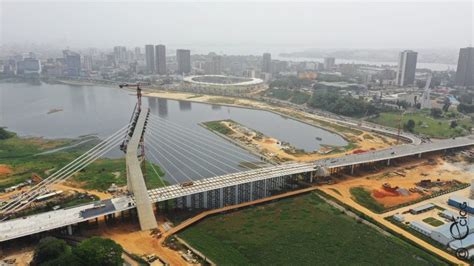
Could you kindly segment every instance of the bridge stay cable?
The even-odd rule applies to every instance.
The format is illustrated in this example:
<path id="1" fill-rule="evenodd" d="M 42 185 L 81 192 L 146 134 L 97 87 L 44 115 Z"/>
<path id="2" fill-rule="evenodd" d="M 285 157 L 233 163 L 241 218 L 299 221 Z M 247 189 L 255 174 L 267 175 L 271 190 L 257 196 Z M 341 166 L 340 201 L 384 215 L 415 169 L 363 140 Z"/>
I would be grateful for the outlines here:
<path id="1" fill-rule="evenodd" d="M 214 146 L 218 146 L 224 149 L 229 150 L 242 156 L 245 160 L 254 159 L 249 152 L 244 152 L 238 149 L 235 149 L 236 147 L 241 148 L 239 146 L 222 140 L 221 138 L 215 138 L 198 131 L 191 128 L 180 125 L 162 118 L 156 119 L 150 115 L 151 119 L 150 121 L 156 125 L 160 125 L 160 129 L 163 125 L 165 129 L 174 130 L 173 132 L 185 133 L 189 134 L 189 131 L 193 133 L 192 137 L 201 139 L 207 142 L 212 142 Z"/>
<path id="2" fill-rule="evenodd" d="M 146 159 L 148 158 L 145 156 L 145 164 L 147 161 L 150 165 L 152 169 L 156 175 L 159 179 L 163 186 L 163 187 L 167 186 L 166 184 L 158 173 L 154 166 L 153 167 L 153 162 L 152 162 Z"/>
<path id="3" fill-rule="evenodd" d="M 233 161 L 226 158 L 222 155 L 216 153 L 211 150 L 206 150 L 208 151 L 216 156 L 222 160 L 217 160 L 217 158 L 213 157 L 208 154 L 207 154 L 201 150 L 194 148 L 195 146 L 188 144 L 186 144 L 190 142 L 186 139 L 178 137 L 178 139 L 182 139 L 180 143 L 173 142 L 170 138 L 163 136 L 162 134 L 159 138 L 156 134 L 156 136 L 152 133 L 147 133 L 157 138 L 167 140 L 171 143 L 182 148 L 181 145 L 194 151 L 210 159 L 219 163 L 227 166 L 237 171 L 241 171 L 241 169 L 235 168 L 233 165 L 226 163 L 226 160 L 232 163 L 234 163 Z M 228 171 L 220 169 L 218 169 L 225 173 L 229 172 Z M 243 166 L 249 169 L 254 169 L 249 167 L 245 166 Z M 152 126 L 151 125 L 152 129 L 156 129 Z M 192 154 L 188 151 L 185 152 Z M 229 154 L 225 154 L 229 156 L 231 155 Z"/>
<path id="4" fill-rule="evenodd" d="M 72 161 L 62 168 L 32 187 L 29 191 L 23 194 L 16 199 L 3 206 L 0 211 L 5 212 L 11 212 L 17 210 L 17 209 L 21 202 L 33 200 L 32 198 L 44 192 L 44 188 L 65 180 L 74 173 L 88 165 L 104 154 L 111 150 L 117 143 L 117 137 L 121 137 L 123 133 L 127 130 L 128 124 L 122 128 L 77 158 Z"/>
<path id="5" fill-rule="evenodd" d="M 177 170 L 185 177 L 190 181 L 192 182 L 193 181 L 186 173 L 182 171 L 182 169 L 178 167 L 171 161 L 165 156 L 157 149 L 152 145 L 149 145 L 153 151 L 160 155 L 166 161 Z M 165 150 L 161 150 L 165 153 L 169 155 L 171 155 L 170 153 Z M 149 140 L 144 140 L 147 141 L 148 141 L 149 144 Z"/>
<path id="6" fill-rule="evenodd" d="M 120 142 L 120 139 L 118 139 L 110 145 L 106 147 L 106 149 L 101 150 L 96 154 L 92 157 L 88 157 L 88 159 L 82 163 L 76 164 L 73 168 L 66 172 L 61 176 L 55 178 L 47 183 L 43 184 L 43 186 L 36 189 L 28 193 L 27 196 L 20 199 L 14 204 L 7 208 L 1 211 L 5 213 L 18 211 L 24 208 L 36 199 L 36 197 L 40 195 L 45 193 L 45 189 L 56 184 L 60 183 L 64 181 L 71 176 L 92 163 L 97 159 L 111 150 L 117 146 Z"/>
<path id="7" fill-rule="evenodd" d="M 249 158 L 245 158 L 234 153 L 232 153 L 236 150 L 229 149 L 233 152 L 228 152 L 223 149 L 218 149 L 218 143 L 216 146 L 215 142 L 211 142 L 201 138 L 198 136 L 191 135 L 190 133 L 179 131 L 175 131 L 168 129 L 162 125 L 157 125 L 152 122 L 150 126 L 154 129 L 158 130 L 158 132 L 173 138 L 178 138 L 189 143 L 196 144 L 192 139 L 207 144 L 208 150 L 214 150 L 239 160 L 242 160 L 257 167 L 259 166 L 249 160 Z M 243 165 L 241 166 L 248 169 L 254 169 L 254 168 Z M 199 147 L 201 146 L 196 146 Z"/>
<path id="8" fill-rule="evenodd" d="M 158 158 L 148 149 L 145 150 L 149 152 L 147 153 L 150 154 L 155 161 L 159 163 L 160 167 L 164 169 L 165 170 L 165 174 L 169 174 L 171 178 L 175 181 L 176 184 L 180 183 L 176 177 L 175 178 L 171 171 L 170 172 L 166 166 L 165 168 L 165 165 L 160 163 L 160 159 L 159 161 Z"/>
<path id="9" fill-rule="evenodd" d="M 150 114 L 151 121 L 156 123 L 158 124 L 162 123 L 163 124 L 167 124 L 170 128 L 174 128 L 175 129 L 179 132 L 187 132 L 191 131 L 195 134 L 192 136 L 196 137 L 200 136 L 200 137 L 212 142 L 213 144 L 226 149 L 241 154 L 245 157 L 249 158 L 254 159 L 250 153 L 241 151 L 242 150 L 236 150 L 235 147 L 236 146 L 240 148 L 239 146 L 226 142 L 219 138 L 214 138 L 201 132 L 197 131 L 174 122 L 172 122 L 168 120 L 152 114 Z"/>
<path id="10" fill-rule="evenodd" d="M 170 152 L 171 157 L 175 159 L 175 160 L 179 160 L 180 163 L 189 170 L 202 178 L 206 177 L 205 176 L 197 171 L 192 167 L 191 167 L 186 163 L 184 163 L 180 160 L 174 155 Z M 167 151 L 171 150 L 178 154 L 179 157 L 179 155 L 184 157 L 184 155 L 180 152 L 175 149 L 174 149 L 169 145 L 163 142 L 160 142 L 168 149 Z M 148 139 L 149 141 L 155 143 L 158 147 L 160 143 L 153 138 L 150 138 L 150 135 L 148 135 Z M 196 165 L 198 165 L 194 160 L 190 159 L 187 157 L 185 157 L 186 159 Z M 165 150 L 167 149 L 162 149 Z"/>
<path id="11" fill-rule="evenodd" d="M 150 137 L 155 140 L 158 144 L 162 144 L 166 146 L 166 147 L 170 147 L 167 145 L 171 145 L 178 148 L 184 152 L 199 160 L 201 160 L 207 163 L 209 163 L 208 161 L 202 160 L 204 159 L 198 157 L 192 153 L 176 144 L 164 141 L 157 138 L 155 138 L 155 136 L 148 132 L 148 135 L 146 136 Z M 212 171 L 207 168 L 203 167 L 202 164 L 190 159 L 182 153 L 177 151 L 176 149 L 172 149 L 174 150 L 182 156 L 190 160 L 194 164 L 198 167 L 208 172 L 212 175 L 214 176 L 218 176 L 219 175 Z M 228 171 L 223 171 L 222 169 L 223 173 L 225 173 Z"/>
<path id="12" fill-rule="evenodd" d="M 196 139 L 201 142 L 208 144 L 208 150 L 215 150 L 228 156 L 237 159 L 242 160 L 256 167 L 250 167 L 243 164 L 241 166 L 248 169 L 253 169 L 260 166 L 250 161 L 249 162 L 249 158 L 244 158 L 232 152 L 235 152 L 235 149 L 231 152 L 227 152 L 222 149 L 217 149 L 219 145 L 214 142 L 208 141 L 197 136 L 192 135 L 189 133 L 181 131 L 175 131 L 167 129 L 162 125 L 158 125 L 152 122 L 150 126 L 157 130 L 161 133 L 162 132 L 168 136 L 175 138 L 178 138 L 189 143 L 190 142 L 196 144 L 189 139 Z"/>

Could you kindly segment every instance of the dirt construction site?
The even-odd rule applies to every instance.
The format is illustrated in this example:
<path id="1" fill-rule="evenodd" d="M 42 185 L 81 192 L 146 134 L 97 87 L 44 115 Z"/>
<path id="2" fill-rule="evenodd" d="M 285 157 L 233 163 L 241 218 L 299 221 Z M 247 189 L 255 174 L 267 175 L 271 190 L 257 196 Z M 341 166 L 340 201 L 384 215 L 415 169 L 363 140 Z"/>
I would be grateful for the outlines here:
<path id="1" fill-rule="evenodd" d="M 432 155 L 404 162 L 399 162 L 390 166 L 386 166 L 372 173 L 368 172 L 356 173 L 352 176 L 343 174 L 335 178 L 334 184 L 322 186 L 320 190 L 336 192 L 342 202 L 354 202 L 354 197 L 351 192 L 351 188 L 361 188 L 370 193 L 371 198 L 386 208 L 394 207 L 403 204 L 407 204 L 443 191 L 450 191 L 463 185 L 470 184 L 474 171 L 469 169 L 470 165 L 457 156 L 453 155 L 447 156 L 439 154 Z"/>

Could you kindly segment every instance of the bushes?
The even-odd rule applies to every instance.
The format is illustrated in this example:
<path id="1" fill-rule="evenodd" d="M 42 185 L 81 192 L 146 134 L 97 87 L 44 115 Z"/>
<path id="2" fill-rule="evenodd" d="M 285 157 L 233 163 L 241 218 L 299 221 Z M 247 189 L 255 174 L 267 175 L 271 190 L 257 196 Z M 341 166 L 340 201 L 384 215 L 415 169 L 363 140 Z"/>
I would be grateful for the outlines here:
<path id="1" fill-rule="evenodd" d="M 14 136 L 14 134 L 8 131 L 3 128 L 0 127 L 0 140 L 2 140 L 10 138 Z"/>
<path id="2" fill-rule="evenodd" d="M 48 237 L 41 240 L 36 249 L 31 265 L 66 265 L 70 266 L 83 265 L 92 265 L 115 266 L 122 265 L 123 263 L 122 254 L 123 250 L 121 246 L 112 240 L 94 237 L 83 241 L 72 249 L 64 240 L 60 240 L 53 237 Z"/>
<path id="3" fill-rule="evenodd" d="M 331 112 L 342 115 L 355 117 L 359 116 L 372 115 L 378 113 L 377 109 L 372 104 L 368 103 L 361 99 L 357 99 L 350 96 L 342 96 L 335 92 L 329 91 L 330 92 L 316 91 L 313 95 L 309 101 L 310 106 Z"/>

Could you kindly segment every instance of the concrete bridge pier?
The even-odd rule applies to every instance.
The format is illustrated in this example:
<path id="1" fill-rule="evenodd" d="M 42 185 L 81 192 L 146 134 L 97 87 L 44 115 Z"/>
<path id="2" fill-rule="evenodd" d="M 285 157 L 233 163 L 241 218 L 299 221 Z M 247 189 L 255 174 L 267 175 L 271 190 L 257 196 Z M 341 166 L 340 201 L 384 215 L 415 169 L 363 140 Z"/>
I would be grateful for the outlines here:
<path id="1" fill-rule="evenodd" d="M 67 235 L 71 236 L 73 234 L 73 230 L 72 225 L 68 225 L 67 228 Z"/>
<path id="2" fill-rule="evenodd" d="M 387 162 L 387 166 L 390 166 L 390 159 L 388 159 Z"/>
<path id="3" fill-rule="evenodd" d="M 138 116 L 133 133 L 128 143 L 126 153 L 126 166 L 128 187 L 133 194 L 135 199 L 137 212 L 138 214 L 141 230 L 148 230 L 157 228 L 156 218 L 153 211 L 153 207 L 149 197 L 142 171 L 140 162 L 138 159 L 138 151 L 139 145 L 142 140 L 142 136 L 145 129 L 145 124 L 149 113 L 149 109 L 142 109 Z"/>
<path id="4" fill-rule="evenodd" d="M 422 157 L 422 153 L 419 153 L 418 156 L 418 158 L 421 158 Z"/>
<path id="5" fill-rule="evenodd" d="M 351 164 L 351 175 L 355 174 L 354 173 L 355 167 L 354 163 L 352 166 Z"/>

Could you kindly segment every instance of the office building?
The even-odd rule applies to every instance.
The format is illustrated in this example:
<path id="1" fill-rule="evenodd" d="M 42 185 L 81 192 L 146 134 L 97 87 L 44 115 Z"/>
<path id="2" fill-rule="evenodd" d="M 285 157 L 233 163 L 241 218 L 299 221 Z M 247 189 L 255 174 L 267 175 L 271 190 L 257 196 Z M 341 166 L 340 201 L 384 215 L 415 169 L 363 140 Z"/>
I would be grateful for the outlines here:
<path id="1" fill-rule="evenodd" d="M 154 45 L 145 45 L 145 55 L 146 67 L 148 74 L 154 74 L 155 72 L 155 55 L 154 51 L 155 51 Z"/>
<path id="2" fill-rule="evenodd" d="M 65 66 L 65 73 L 63 73 L 67 76 L 74 77 L 80 76 L 81 66 L 81 58 L 80 54 L 77 53 L 69 50 L 64 50 L 63 53 L 64 62 Z"/>
<path id="3" fill-rule="evenodd" d="M 114 49 L 114 53 L 113 51 L 115 62 L 116 64 L 121 63 L 126 63 L 127 61 L 127 52 L 126 47 L 122 46 L 115 46 Z"/>
<path id="4" fill-rule="evenodd" d="M 271 53 L 265 53 L 263 54 L 262 63 L 262 72 L 265 73 L 271 73 L 272 69 Z"/>
<path id="5" fill-rule="evenodd" d="M 166 49 L 165 45 L 156 45 L 155 48 L 155 69 L 157 74 L 164 75 L 167 73 L 166 64 Z"/>
<path id="6" fill-rule="evenodd" d="M 327 57 L 325 58 L 324 59 L 324 68 L 326 71 L 330 71 L 334 69 L 335 65 L 335 58 L 333 57 Z"/>
<path id="7" fill-rule="evenodd" d="M 141 48 L 139 47 L 135 47 L 134 52 L 135 61 L 136 59 L 137 61 L 142 59 L 141 52 Z"/>
<path id="8" fill-rule="evenodd" d="M 93 60 L 91 55 L 86 55 L 88 56 L 83 56 L 83 64 L 82 64 L 84 71 L 89 72 L 93 71 L 92 70 L 92 66 L 93 64 L 92 62 Z"/>
<path id="9" fill-rule="evenodd" d="M 415 81 L 415 76 L 417 60 L 417 52 L 409 50 L 405 50 L 400 53 L 398 66 L 396 78 L 396 85 L 401 86 L 413 85 Z"/>
<path id="10" fill-rule="evenodd" d="M 456 86 L 463 86 L 465 87 L 474 86 L 474 47 L 468 47 L 464 48 L 461 48 L 459 52 L 459 56 L 458 60 L 456 76 L 455 83 Z"/>
<path id="11" fill-rule="evenodd" d="M 38 59 L 31 57 L 27 58 L 24 59 L 24 60 L 17 62 L 17 73 L 18 75 L 22 75 L 26 77 L 39 77 L 41 72 L 41 63 Z"/>
<path id="12" fill-rule="evenodd" d="M 206 74 L 219 75 L 222 73 L 222 56 L 216 56 L 213 56 L 210 61 L 204 63 L 204 70 Z"/>
<path id="13" fill-rule="evenodd" d="M 191 72 L 191 67 L 190 50 L 180 49 L 178 49 L 177 52 L 177 59 L 178 71 L 176 71 L 180 74 L 186 74 Z"/>

